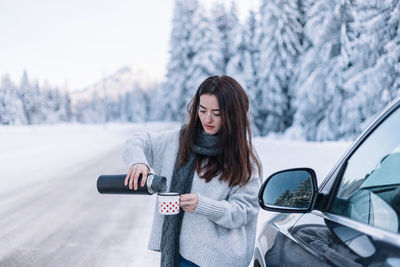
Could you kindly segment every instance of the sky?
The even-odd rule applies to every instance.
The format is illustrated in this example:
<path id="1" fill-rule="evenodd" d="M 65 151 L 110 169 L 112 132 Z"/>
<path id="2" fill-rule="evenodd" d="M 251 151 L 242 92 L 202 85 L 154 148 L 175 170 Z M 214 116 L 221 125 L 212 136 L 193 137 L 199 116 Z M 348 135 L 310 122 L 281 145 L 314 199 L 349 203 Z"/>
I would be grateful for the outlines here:
<path id="1" fill-rule="evenodd" d="M 114 73 L 124 66 L 128 66 L 135 72 L 141 73 L 147 80 L 156 81 L 164 79 L 169 55 L 169 40 L 174 4 L 174 0 L 70 0 L 66 1 L 56 0 L 0 0 L 0 76 L 7 74 L 18 84 L 25 69 L 31 79 L 36 79 L 41 83 L 46 81 L 53 86 L 67 87 L 71 90 L 82 89 Z M 250 9 L 256 10 L 260 0 L 236 0 L 240 18 L 243 22 Z M 210 7 L 212 3 L 219 1 L 230 3 L 230 0 L 200 0 L 206 7 Z"/>

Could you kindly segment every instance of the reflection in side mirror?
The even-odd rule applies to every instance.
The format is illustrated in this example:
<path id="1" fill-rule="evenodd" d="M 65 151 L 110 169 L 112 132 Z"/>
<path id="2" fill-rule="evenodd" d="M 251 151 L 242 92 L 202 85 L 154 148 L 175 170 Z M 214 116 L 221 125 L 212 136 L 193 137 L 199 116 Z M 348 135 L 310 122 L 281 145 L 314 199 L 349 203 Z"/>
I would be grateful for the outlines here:
<path id="1" fill-rule="evenodd" d="M 260 205 L 265 209 L 275 211 L 304 212 L 310 211 L 312 209 L 312 205 L 317 194 L 317 189 L 315 172 L 311 169 L 305 168 L 300 169 L 293 169 L 279 172 L 272 175 L 265 182 L 261 189 L 259 197 Z"/>

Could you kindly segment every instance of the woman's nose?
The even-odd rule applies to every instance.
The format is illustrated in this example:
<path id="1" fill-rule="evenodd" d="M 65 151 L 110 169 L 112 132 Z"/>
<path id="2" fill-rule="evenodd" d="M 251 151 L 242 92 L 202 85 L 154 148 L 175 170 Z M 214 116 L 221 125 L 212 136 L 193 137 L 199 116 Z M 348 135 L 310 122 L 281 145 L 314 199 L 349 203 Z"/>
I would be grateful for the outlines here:
<path id="1" fill-rule="evenodd" d="M 213 119 L 212 114 L 207 114 L 206 119 L 207 122 L 212 122 Z"/>

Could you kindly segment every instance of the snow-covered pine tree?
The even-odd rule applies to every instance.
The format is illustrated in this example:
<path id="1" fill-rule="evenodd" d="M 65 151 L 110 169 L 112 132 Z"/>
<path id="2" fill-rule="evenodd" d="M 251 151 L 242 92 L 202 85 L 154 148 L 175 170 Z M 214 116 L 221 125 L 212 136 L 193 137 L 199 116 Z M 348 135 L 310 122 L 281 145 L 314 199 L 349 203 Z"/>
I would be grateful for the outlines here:
<path id="1" fill-rule="evenodd" d="M 42 119 L 39 123 L 49 123 L 70 122 L 72 119 L 71 101 L 70 98 L 69 93 L 66 87 L 61 89 L 57 87 L 52 87 L 49 83 L 45 82 L 40 88 L 40 96 L 35 99 L 41 99 L 42 104 L 40 104 L 41 108 Z"/>
<path id="2" fill-rule="evenodd" d="M 33 119 L 32 124 L 39 124 L 46 123 L 47 119 L 47 111 L 45 107 L 45 101 L 46 101 L 41 88 L 38 81 L 37 80 L 33 82 L 33 96 L 34 108 L 32 116 Z"/>
<path id="3" fill-rule="evenodd" d="M 70 94 L 68 90 L 64 90 L 66 91 L 62 92 L 62 103 L 61 101 L 62 109 L 62 113 L 60 119 L 65 122 L 70 122 L 73 120 L 73 116 L 71 100 Z"/>
<path id="4" fill-rule="evenodd" d="M 400 95 L 400 0 L 394 0 L 393 3 L 393 7 L 391 11 L 391 16 L 389 22 L 391 30 L 392 28 L 391 34 L 392 38 L 385 46 L 385 56 L 383 56 L 379 63 L 381 62 L 385 63 L 386 61 L 390 67 L 388 73 L 390 73 L 389 80 L 388 92 L 389 98 L 393 98 Z"/>
<path id="5" fill-rule="evenodd" d="M 181 114 L 185 107 L 187 100 L 188 91 L 192 89 L 188 87 L 187 82 L 190 76 L 187 72 L 193 62 L 193 58 L 196 52 L 195 52 L 192 44 L 193 40 L 192 31 L 195 26 L 194 23 L 194 18 L 196 11 L 199 7 L 199 3 L 197 0 L 189 1 L 182 1 L 176 0 L 175 4 L 170 41 L 170 59 L 168 63 L 167 81 L 168 87 L 164 94 L 166 102 L 165 119 L 170 120 L 176 120 L 181 119 Z M 179 98 L 181 94 L 183 98 Z"/>
<path id="6" fill-rule="evenodd" d="M 300 88 L 304 82 L 308 79 L 312 72 L 322 63 L 329 59 L 329 54 L 333 46 L 339 38 L 338 36 L 339 32 L 337 27 L 332 27 L 336 19 L 333 12 L 335 4 L 335 1 L 317 0 L 310 0 L 306 1 L 303 1 L 304 8 L 304 18 L 303 39 L 302 46 L 303 52 L 296 65 L 294 78 L 292 80 L 292 86 L 296 88 Z"/>
<path id="7" fill-rule="evenodd" d="M 26 69 L 23 73 L 18 91 L 18 96 L 22 102 L 24 114 L 28 125 L 33 123 L 33 118 L 35 110 L 35 107 L 34 98 L 32 86 L 29 81 Z"/>
<path id="8" fill-rule="evenodd" d="M 135 83 L 130 90 L 125 93 L 121 95 L 109 105 L 108 110 L 111 121 L 134 122 L 141 122 L 146 121 L 150 119 L 151 112 L 153 112 L 152 107 L 157 110 L 161 110 L 161 107 L 166 103 L 156 102 L 160 105 L 156 105 L 153 100 L 161 96 L 152 94 L 151 88 L 147 88 L 137 83 Z M 156 119 L 160 120 L 161 116 Z"/>
<path id="9" fill-rule="evenodd" d="M 320 124 L 329 113 L 326 109 L 329 105 L 333 96 L 327 92 L 325 77 L 329 71 L 328 64 L 332 57 L 338 57 L 340 46 L 340 29 L 338 19 L 334 13 L 335 1 L 316 0 L 308 2 L 309 5 L 305 13 L 304 37 L 310 44 L 310 48 L 304 48 L 305 52 L 301 57 L 296 67 L 296 71 L 295 80 L 292 80 L 292 86 L 297 89 L 295 103 L 296 111 L 294 119 L 294 125 L 300 129 L 304 137 L 309 140 L 315 140 L 318 130 Z"/>
<path id="10" fill-rule="evenodd" d="M 315 0 L 311 5 L 307 12 L 307 18 L 305 26 L 305 38 L 310 41 L 311 46 L 302 57 L 298 67 L 304 71 L 297 78 L 295 85 L 299 89 L 296 99 L 296 104 L 295 125 L 299 126 L 302 130 L 304 137 L 309 140 L 335 140 L 345 135 L 341 130 L 341 124 L 343 120 L 343 104 L 347 96 L 344 87 L 344 83 L 343 72 L 349 67 L 349 58 L 348 54 L 350 45 L 350 40 L 355 38 L 350 26 L 352 21 L 351 6 L 348 0 L 333 1 Z"/>
<path id="11" fill-rule="evenodd" d="M 385 1 L 380 4 L 386 4 L 381 7 L 381 17 L 385 18 L 384 22 L 387 23 L 382 27 L 386 30 L 384 33 L 382 28 L 377 28 L 378 34 L 383 35 L 382 42 L 378 42 L 379 46 L 379 57 L 375 66 L 371 68 L 375 79 L 371 82 L 374 84 L 368 87 L 376 86 L 380 94 L 377 98 L 381 100 L 381 106 L 386 104 L 400 94 L 400 0 L 396 0 L 394 1 Z M 378 110 L 374 109 L 375 113 Z"/>
<path id="12" fill-rule="evenodd" d="M 250 105 L 250 113 L 251 121 L 255 116 L 253 108 L 254 109 L 256 101 L 257 81 L 257 65 L 259 53 L 258 47 L 256 43 L 256 29 L 257 25 L 256 14 L 254 11 L 250 11 L 246 20 L 242 27 L 241 33 L 239 34 L 240 38 L 237 46 L 237 50 L 234 56 L 230 61 L 227 67 L 227 73 L 236 79 L 244 88 L 249 97 Z M 260 135 L 259 129 L 252 124 L 252 133 L 255 135 Z"/>
<path id="13" fill-rule="evenodd" d="M 359 134 L 365 126 L 392 98 L 389 81 L 392 74 L 388 64 L 380 59 L 384 58 L 387 53 L 385 47 L 393 37 L 393 26 L 389 23 L 391 12 L 392 0 L 380 1 L 370 1 L 354 0 L 352 3 L 355 15 L 353 21 L 350 25 L 354 34 L 353 39 L 349 40 L 348 52 L 349 58 L 349 62 L 348 67 L 343 74 L 344 80 L 344 87 L 346 94 L 346 98 L 343 104 L 343 119 L 340 126 L 340 131 L 344 137 L 353 137 Z"/>
<path id="14" fill-rule="evenodd" d="M 72 117 L 71 105 L 71 101 L 67 90 L 62 94 L 58 88 L 52 88 L 49 84 L 45 82 L 42 88 L 37 81 L 31 83 L 28 78 L 27 72 L 24 72 L 22 77 L 20 87 L 16 86 L 10 79 L 8 75 L 3 76 L 0 87 L 0 124 L 30 124 L 53 123 L 57 123 L 61 121 L 71 121 Z M 30 117 L 28 122 L 27 114 Z"/>
<path id="15" fill-rule="evenodd" d="M 26 71 L 24 71 L 22 76 L 20 85 L 18 89 L 18 95 L 22 102 L 23 106 L 24 113 L 28 124 L 37 124 L 42 123 L 46 121 L 45 101 L 40 88 L 38 81 L 30 82 L 28 78 L 28 75 Z"/>
<path id="16" fill-rule="evenodd" d="M 42 94 L 44 98 L 44 106 L 46 117 L 46 122 L 49 123 L 56 123 L 60 121 L 61 103 L 61 96 L 59 91 L 58 88 L 52 88 L 46 83 L 45 83 L 42 89 Z"/>
<path id="17" fill-rule="evenodd" d="M 79 106 L 81 121 L 81 122 L 88 123 L 105 123 L 107 118 L 107 116 L 105 108 L 104 98 L 100 97 L 97 91 L 93 91 L 90 101 L 83 101 Z"/>
<path id="18" fill-rule="evenodd" d="M 292 123 L 294 110 L 292 105 L 293 93 L 289 85 L 295 63 L 299 55 L 301 48 L 300 40 L 302 29 L 300 22 L 300 14 L 296 0 L 263 0 L 260 9 L 260 17 L 257 35 L 257 41 L 259 46 L 260 54 L 259 61 L 257 65 L 257 78 L 258 82 L 257 91 L 255 95 L 256 102 L 252 104 L 254 113 L 253 122 L 258 129 L 261 135 L 265 135 L 270 132 L 282 132 L 288 128 Z"/>
<path id="19" fill-rule="evenodd" d="M 217 29 L 204 14 L 204 11 L 198 0 L 176 0 L 172 25 L 172 30 L 170 44 L 170 59 L 168 64 L 167 79 L 167 89 L 164 93 L 166 103 L 165 112 L 165 119 L 183 121 L 187 114 L 186 109 L 189 102 L 200 83 L 208 76 L 215 74 L 217 70 L 214 62 L 219 62 L 222 57 L 217 48 L 212 40 L 217 34 Z"/>
<path id="20" fill-rule="evenodd" d="M 26 119 L 21 99 L 17 96 L 17 87 L 11 80 L 8 75 L 4 75 L 1 79 L 0 88 L 0 124 L 8 124 L 6 125 L 15 124 L 26 124 Z"/>
<path id="21" fill-rule="evenodd" d="M 301 60 L 301 69 L 305 70 L 296 82 L 300 90 L 296 104 L 297 108 L 295 122 L 301 126 L 307 139 L 316 140 L 334 140 L 340 138 L 352 138 L 359 133 L 372 118 L 378 112 L 392 99 L 399 93 L 399 84 L 395 85 L 399 70 L 400 44 L 398 37 L 399 13 L 399 1 L 366 1 L 357 0 L 351 1 L 345 0 L 333 2 L 315 0 L 310 10 L 316 13 L 307 20 L 305 33 L 323 33 L 316 35 L 308 35 L 313 42 L 313 46 Z M 334 13 L 329 10 L 334 3 Z"/>
<path id="22" fill-rule="evenodd" d="M 120 118 L 121 122 L 129 122 L 132 115 L 133 114 L 128 113 L 129 111 L 129 103 L 128 92 L 126 92 L 118 97 L 118 106 L 120 114 Z"/>
<path id="23" fill-rule="evenodd" d="M 162 83 L 157 83 L 152 86 L 152 87 L 147 89 L 146 96 L 148 100 L 148 120 L 152 121 L 156 121 L 161 120 L 164 118 L 164 113 L 163 115 L 164 110 L 159 107 L 164 107 L 165 105 L 165 100 L 163 97 L 163 93 L 167 90 L 165 81 Z"/>
<path id="24" fill-rule="evenodd" d="M 127 114 L 130 114 L 129 119 L 130 122 L 142 122 L 147 120 L 148 116 L 148 98 L 145 90 L 139 87 L 138 87 L 133 90 L 132 91 L 127 93 L 127 97 L 125 98 L 129 99 L 129 103 L 128 107 Z"/>
<path id="25" fill-rule="evenodd" d="M 13 120 L 13 116 L 10 110 L 9 111 L 8 103 L 10 100 L 10 93 L 12 92 L 12 88 L 16 86 L 12 84 L 12 83 L 8 76 L 4 75 L 1 80 L 0 87 L 0 124 L 12 124 Z"/>
<path id="26" fill-rule="evenodd" d="M 215 47 L 219 49 L 222 56 L 222 61 L 220 56 L 215 59 L 219 60 L 213 63 L 216 67 L 216 75 L 221 75 L 232 74 L 228 72 L 227 66 L 236 54 L 238 50 L 238 46 L 240 41 L 240 25 L 239 20 L 237 15 L 237 11 L 236 2 L 231 2 L 231 6 L 227 9 L 224 3 L 218 2 L 213 7 L 211 11 L 211 18 L 210 22 L 216 26 L 217 30 L 217 35 L 211 41 L 215 43 Z"/>

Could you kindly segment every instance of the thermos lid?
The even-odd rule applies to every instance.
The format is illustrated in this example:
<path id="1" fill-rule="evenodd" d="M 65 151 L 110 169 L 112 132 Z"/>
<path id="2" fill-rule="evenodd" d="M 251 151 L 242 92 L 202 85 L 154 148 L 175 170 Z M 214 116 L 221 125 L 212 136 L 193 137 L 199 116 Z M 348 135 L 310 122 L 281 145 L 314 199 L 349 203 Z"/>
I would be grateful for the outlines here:
<path id="1" fill-rule="evenodd" d="M 161 192 L 165 192 L 167 190 L 167 186 L 166 182 L 167 182 L 165 177 L 152 174 L 149 174 L 148 177 L 147 181 L 147 185 L 148 191 L 152 194 Z"/>

